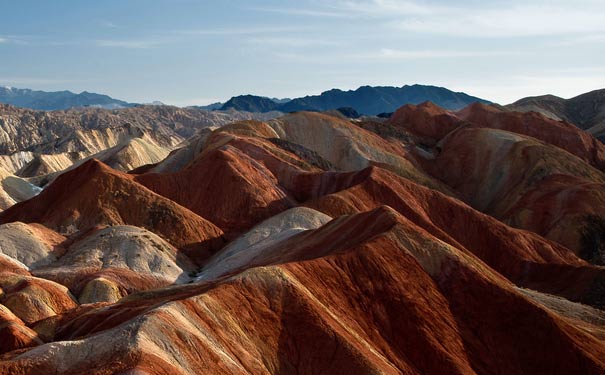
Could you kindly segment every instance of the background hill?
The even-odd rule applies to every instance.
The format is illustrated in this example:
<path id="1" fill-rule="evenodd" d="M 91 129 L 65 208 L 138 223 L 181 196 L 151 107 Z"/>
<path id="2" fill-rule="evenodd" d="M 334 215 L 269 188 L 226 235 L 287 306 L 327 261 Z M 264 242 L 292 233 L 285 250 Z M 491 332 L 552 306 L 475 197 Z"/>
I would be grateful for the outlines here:
<path id="1" fill-rule="evenodd" d="M 319 95 L 297 98 L 284 102 L 280 102 L 264 97 L 249 95 L 233 97 L 223 105 L 222 110 L 233 108 L 237 110 L 266 112 L 271 111 L 292 112 L 305 110 L 310 111 L 323 111 L 346 107 L 352 108 L 361 114 L 374 115 L 381 113 L 393 112 L 404 104 L 418 104 L 426 101 L 430 101 L 446 109 L 457 110 L 475 102 L 490 103 L 489 101 L 458 92 L 454 92 L 442 87 L 419 85 L 406 85 L 402 87 L 378 86 L 363 86 L 355 90 L 344 91 L 337 89 L 326 91 Z"/>
<path id="2" fill-rule="evenodd" d="M 131 107 L 135 105 L 121 100 L 115 99 L 105 95 L 87 92 L 85 91 L 78 94 L 68 91 L 49 92 L 27 89 L 23 89 L 8 87 L 0 87 L 0 103 L 10 104 L 15 106 L 39 110 L 60 110 L 78 107 L 97 107 L 109 109 L 113 109 Z"/>
<path id="3" fill-rule="evenodd" d="M 601 89 L 582 94 L 570 99 L 565 99 L 552 95 L 547 95 L 532 97 L 526 97 L 506 106 L 509 109 L 525 112 L 534 111 L 554 119 L 567 121 L 574 124 L 580 128 L 589 132 L 602 141 L 605 141 L 605 89 Z"/>

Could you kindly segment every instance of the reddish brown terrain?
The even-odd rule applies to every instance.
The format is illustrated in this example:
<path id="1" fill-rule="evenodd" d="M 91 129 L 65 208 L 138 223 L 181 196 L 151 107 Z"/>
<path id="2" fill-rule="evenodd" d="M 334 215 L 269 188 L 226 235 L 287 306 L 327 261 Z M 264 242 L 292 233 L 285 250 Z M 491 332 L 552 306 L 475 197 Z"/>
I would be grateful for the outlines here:
<path id="1" fill-rule="evenodd" d="M 605 145 L 575 126 L 534 113 L 519 113 L 476 104 L 456 112 L 446 111 L 430 103 L 403 106 L 385 123 L 376 118 L 353 120 L 321 113 L 297 112 L 264 122 L 248 120 L 198 132 L 162 159 L 140 158 L 154 163 L 137 168 L 112 150 L 103 153 L 115 168 L 93 158 L 54 176 L 41 192 L 0 212 L 0 374 L 605 374 L 605 266 L 605 190 Z"/>

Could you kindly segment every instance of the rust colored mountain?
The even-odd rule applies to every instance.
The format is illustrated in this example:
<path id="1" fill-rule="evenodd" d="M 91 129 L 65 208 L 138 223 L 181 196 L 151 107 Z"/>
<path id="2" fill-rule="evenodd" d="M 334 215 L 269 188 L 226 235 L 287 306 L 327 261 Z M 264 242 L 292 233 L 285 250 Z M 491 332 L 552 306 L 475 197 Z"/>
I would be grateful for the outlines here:
<path id="1" fill-rule="evenodd" d="M 605 170 L 605 145 L 597 140 L 589 134 L 566 122 L 553 120 L 533 111 L 527 113 L 502 111 L 494 107 L 480 104 L 474 104 L 456 113 L 460 118 L 472 123 L 476 126 L 504 130 L 529 136 L 563 149 L 579 157 L 600 170 Z"/>
<path id="2" fill-rule="evenodd" d="M 206 253 L 221 236 L 222 232 L 210 222 L 173 202 L 156 194 L 134 181 L 132 176 L 116 171 L 93 159 L 73 170 L 60 176 L 40 194 L 32 199 L 18 204 L 0 214 L 0 222 L 4 223 L 16 221 L 40 223 L 61 233 L 70 234 L 80 231 L 84 232 L 98 225 L 114 225 L 127 224 L 149 229 L 163 237 L 176 247 L 187 248 L 199 253 L 195 258 L 203 258 Z"/>
<path id="3" fill-rule="evenodd" d="M 590 214 L 605 215 L 605 197 L 602 193 L 605 175 L 579 158 L 561 149 L 522 135 L 496 129 L 466 127 L 455 131 L 442 140 L 439 145 L 441 151 L 434 159 L 426 160 L 425 166 L 430 173 L 456 190 L 465 201 L 475 208 L 517 227 L 531 230 L 550 239 L 555 240 L 578 252 L 581 245 L 582 218 Z"/>
<path id="4" fill-rule="evenodd" d="M 379 209 L 335 220 L 316 230 L 302 233 L 279 244 L 286 255 L 263 267 L 251 268 L 235 277 L 209 284 L 195 284 L 130 297 L 117 304 L 92 309 L 74 319 L 60 321 L 55 339 L 77 341 L 59 341 L 7 357 L 0 365 L 4 372 L 40 373 L 58 371 L 69 373 L 87 372 L 93 374 L 120 373 L 178 374 L 195 373 L 314 373 L 322 371 L 338 374 L 363 373 L 388 373 L 459 374 L 490 373 L 494 368 L 509 373 L 538 373 L 567 374 L 579 370 L 587 374 L 598 374 L 605 370 L 605 350 L 599 337 L 603 330 L 590 321 L 592 309 L 581 314 L 582 306 L 570 304 L 566 313 L 559 313 L 553 301 L 539 294 L 528 294 L 514 286 L 471 255 L 444 243 L 389 208 Z M 334 233 L 345 235 L 346 241 L 333 242 Z M 94 369 L 90 367 L 91 357 L 96 360 Z M 576 320 L 568 317 L 577 312 Z"/>
<path id="5" fill-rule="evenodd" d="M 298 173 L 332 167 L 342 170 L 355 170 L 369 165 L 378 164 L 428 185 L 448 190 L 444 185 L 430 178 L 410 161 L 399 155 L 407 152 L 400 146 L 394 145 L 341 119 L 321 114 L 301 113 L 287 116 L 275 123 L 243 122 L 230 125 L 216 131 L 207 138 L 205 149 L 186 167 L 179 171 L 165 174 L 149 173 L 136 176 L 135 180 L 152 190 L 186 207 L 216 224 L 231 237 L 259 222 L 299 203 L 291 193 L 297 189 L 284 186 Z"/>
<path id="6" fill-rule="evenodd" d="M 565 99 L 551 95 L 523 98 L 512 104 L 506 106 L 507 108 L 524 112 L 532 111 L 544 114 L 546 116 L 557 120 L 561 119 L 574 124 L 580 128 L 585 130 L 603 141 L 605 140 L 605 90 L 601 89 L 592 91 L 575 97 L 570 99 Z"/>
<path id="7" fill-rule="evenodd" d="M 169 174 L 146 174 L 134 177 L 136 181 L 161 195 L 181 204 L 201 216 L 207 218 L 228 233 L 239 233 L 266 218 L 294 205 L 294 202 L 286 191 L 281 188 L 272 173 L 261 163 L 234 146 L 235 140 L 222 146 L 205 152 L 183 170 Z"/>
<path id="8" fill-rule="evenodd" d="M 461 121 L 454 113 L 443 109 L 430 102 L 426 102 L 418 105 L 406 105 L 398 109 L 387 122 L 388 124 L 399 127 L 416 136 L 424 143 L 432 146 L 450 132 L 460 125 Z"/>
<path id="9" fill-rule="evenodd" d="M 319 373 L 342 374 L 605 374 L 605 269 L 578 258 L 579 223 L 586 214 L 605 215 L 605 175 L 600 167 L 600 149 L 574 127 L 533 114 L 519 114 L 476 105 L 454 114 L 428 103 L 403 107 L 387 122 L 369 119 L 349 120 L 325 114 L 302 112 L 267 121 L 241 121 L 196 134 L 162 161 L 125 174 L 93 159 L 62 174 L 37 195 L 0 212 L 0 373 L 15 374 L 312 374 Z M 21 161 L 8 156 L 2 161 L 15 166 Z"/>

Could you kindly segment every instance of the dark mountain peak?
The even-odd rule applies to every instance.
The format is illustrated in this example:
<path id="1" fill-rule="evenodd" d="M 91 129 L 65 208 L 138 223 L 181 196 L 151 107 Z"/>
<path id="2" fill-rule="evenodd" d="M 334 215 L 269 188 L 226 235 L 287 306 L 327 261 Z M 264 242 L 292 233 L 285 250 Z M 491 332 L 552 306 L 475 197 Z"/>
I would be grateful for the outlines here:
<path id="1" fill-rule="evenodd" d="M 223 105 L 220 109 L 223 110 L 233 109 L 242 111 L 253 112 L 268 112 L 272 111 L 277 110 L 280 104 L 269 98 L 265 97 L 258 96 L 247 94 L 233 97 Z"/>
<path id="2" fill-rule="evenodd" d="M 277 108 L 284 112 L 289 112 L 305 110 L 318 111 L 325 111 L 345 107 L 349 107 L 361 114 L 374 115 L 393 112 L 403 105 L 408 104 L 417 104 L 427 101 L 431 101 L 437 105 L 446 109 L 458 110 L 474 102 L 489 103 L 488 101 L 465 94 L 454 92 L 442 87 L 413 84 L 400 87 L 384 86 L 373 86 L 365 85 L 353 90 L 344 91 L 337 89 L 332 89 L 315 96 L 307 96 L 295 99 Z"/>

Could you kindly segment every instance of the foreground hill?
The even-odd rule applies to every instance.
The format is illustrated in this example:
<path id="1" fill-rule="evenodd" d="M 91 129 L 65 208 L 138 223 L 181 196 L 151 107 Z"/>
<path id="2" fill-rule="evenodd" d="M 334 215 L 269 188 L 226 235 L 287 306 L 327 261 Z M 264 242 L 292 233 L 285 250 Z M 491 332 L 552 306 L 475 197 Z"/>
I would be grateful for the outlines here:
<path id="1" fill-rule="evenodd" d="M 605 141 L 605 89 L 588 92 L 569 99 L 565 99 L 551 95 L 523 98 L 505 107 L 518 111 L 533 111 L 541 113 L 554 119 L 558 119 L 567 121 L 576 125 L 582 129 L 587 131 L 602 141 Z"/>
<path id="2" fill-rule="evenodd" d="M 355 90 L 343 91 L 336 88 L 315 96 L 307 96 L 284 102 L 279 102 L 268 98 L 249 95 L 234 97 L 224 104 L 222 109 L 233 109 L 249 111 L 251 110 L 263 112 L 274 111 L 288 112 L 301 111 L 324 111 L 347 107 L 352 108 L 362 114 L 371 115 L 392 112 L 404 104 L 417 104 L 428 100 L 448 109 L 459 109 L 475 102 L 488 103 L 488 101 L 459 92 L 454 92 L 441 87 L 418 85 L 407 85 L 400 87 L 381 87 L 363 86 Z"/>
<path id="3" fill-rule="evenodd" d="M 122 173 L 93 158 L 56 177 L 42 192 L 0 213 L 0 372 L 22 374 L 318 374 L 496 374 L 601 374 L 605 372 L 605 268 L 580 258 L 582 214 L 604 215 L 602 145 L 576 127 L 534 114 L 514 113 L 476 104 L 455 112 L 427 103 L 401 107 L 389 121 L 355 120 L 314 112 L 299 112 L 266 121 L 242 120 L 215 129 L 203 128 L 160 162 Z"/>

